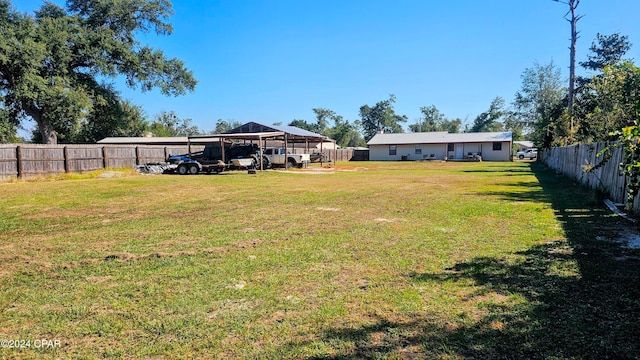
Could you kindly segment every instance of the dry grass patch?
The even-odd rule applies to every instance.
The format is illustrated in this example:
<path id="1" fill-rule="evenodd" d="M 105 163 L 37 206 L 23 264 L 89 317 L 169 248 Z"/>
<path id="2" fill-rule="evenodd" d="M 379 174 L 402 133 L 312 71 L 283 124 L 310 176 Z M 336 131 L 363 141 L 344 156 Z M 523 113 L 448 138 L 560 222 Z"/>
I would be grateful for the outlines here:
<path id="1" fill-rule="evenodd" d="M 562 186 L 560 180 L 529 163 L 366 163 L 366 170 L 359 164 L 338 164 L 328 176 L 294 176 L 307 170 L 269 171 L 251 175 L 241 172 L 210 176 L 135 176 L 5 184 L 0 197 L 0 260 L 4 262 L 0 274 L 0 338 L 60 338 L 64 345 L 55 352 L 1 350 L 0 357 L 47 358 L 368 358 L 577 358 L 595 356 L 633 357 L 640 351 L 633 341 L 638 325 L 634 313 L 638 307 L 636 266 L 618 267 L 616 259 L 626 255 L 633 262 L 633 249 L 622 255 L 614 244 L 603 249 L 590 242 L 613 220 L 587 199 L 577 186 Z"/>

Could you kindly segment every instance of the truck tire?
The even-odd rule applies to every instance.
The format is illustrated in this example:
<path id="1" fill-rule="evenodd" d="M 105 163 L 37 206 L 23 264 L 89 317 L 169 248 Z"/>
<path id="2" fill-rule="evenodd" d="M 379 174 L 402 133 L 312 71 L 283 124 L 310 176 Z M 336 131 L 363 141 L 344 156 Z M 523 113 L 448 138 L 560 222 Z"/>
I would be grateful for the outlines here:
<path id="1" fill-rule="evenodd" d="M 188 165 L 186 164 L 180 164 L 179 166 L 178 164 L 177 170 L 176 170 L 178 174 L 183 175 L 184 175 L 188 174 L 189 170 Z"/>
<path id="2" fill-rule="evenodd" d="M 524 159 L 524 155 L 519 155 L 519 159 L 522 160 Z"/>
<path id="3" fill-rule="evenodd" d="M 191 164 L 188 169 L 190 175 L 195 175 L 199 173 L 199 168 L 197 164 Z"/>
<path id="4" fill-rule="evenodd" d="M 287 161 L 286 167 L 288 168 L 292 168 L 296 166 L 296 162 L 293 158 L 289 158 Z"/>

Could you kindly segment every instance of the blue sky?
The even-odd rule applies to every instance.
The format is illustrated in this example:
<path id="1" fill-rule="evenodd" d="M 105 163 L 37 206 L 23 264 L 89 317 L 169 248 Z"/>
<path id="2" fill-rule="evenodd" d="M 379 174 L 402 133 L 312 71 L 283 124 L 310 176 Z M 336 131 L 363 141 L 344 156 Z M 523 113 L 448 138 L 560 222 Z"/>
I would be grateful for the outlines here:
<path id="1" fill-rule="evenodd" d="M 279 122 L 286 124 L 296 118 L 314 122 L 313 108 L 328 108 L 350 121 L 357 120 L 360 106 L 386 100 L 391 93 L 396 95 L 395 113 L 407 115 L 411 125 L 421 116 L 420 107 L 434 105 L 449 118 L 460 118 L 469 122 L 488 108 L 494 97 L 501 96 L 510 104 L 521 85 L 521 73 L 536 62 L 547 64 L 552 60 L 568 78 L 570 26 L 564 18 L 569 6 L 549 0 L 274 0 L 173 0 L 173 35 L 158 37 L 147 33 L 138 38 L 143 43 L 163 50 L 167 56 L 182 59 L 199 81 L 196 91 L 180 97 L 165 97 L 154 91 L 146 93 L 125 87 L 121 81 L 116 82 L 123 97 L 141 106 L 150 120 L 161 111 L 175 111 L 180 118 L 189 118 L 204 131 L 213 130 L 217 119 L 270 124 Z M 582 0 L 577 13 L 585 15 L 579 22 L 578 61 L 585 60 L 589 48 L 597 33 L 627 35 L 633 46 L 627 57 L 640 59 L 640 27 L 637 22 L 640 6 L 638 0 Z M 41 0 L 12 0 L 17 10 L 29 12 L 42 6 Z"/>

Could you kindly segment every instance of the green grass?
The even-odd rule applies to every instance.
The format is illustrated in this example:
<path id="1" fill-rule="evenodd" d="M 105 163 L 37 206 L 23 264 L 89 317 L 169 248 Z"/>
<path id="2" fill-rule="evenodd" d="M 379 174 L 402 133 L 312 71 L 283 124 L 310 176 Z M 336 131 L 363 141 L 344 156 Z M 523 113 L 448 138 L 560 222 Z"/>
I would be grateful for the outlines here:
<path id="1" fill-rule="evenodd" d="M 336 171 L 272 171 L 251 175 L 241 172 L 207 176 L 171 176 L 79 177 L 62 181 L 14 182 L 0 185 L 0 339 L 60 339 L 59 349 L 0 349 L 0 356 L 8 358 L 154 358 L 379 359 L 429 358 L 452 359 L 479 358 L 639 358 L 640 272 L 638 253 L 595 238 L 614 236 L 624 225 L 599 205 L 594 194 L 532 163 L 384 163 L 340 163 Z"/>

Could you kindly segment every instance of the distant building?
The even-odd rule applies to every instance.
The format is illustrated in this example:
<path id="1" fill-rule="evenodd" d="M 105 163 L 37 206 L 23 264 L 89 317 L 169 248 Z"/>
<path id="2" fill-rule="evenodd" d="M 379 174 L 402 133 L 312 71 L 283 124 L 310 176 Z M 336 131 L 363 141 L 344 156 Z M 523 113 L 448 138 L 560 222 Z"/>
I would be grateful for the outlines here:
<path id="1" fill-rule="evenodd" d="M 440 160 L 459 160 L 472 158 L 480 156 L 484 161 L 512 161 L 512 132 L 457 133 L 437 132 L 419 132 L 417 133 L 378 133 L 367 143 L 369 147 L 369 159 L 373 161 L 386 160 L 390 161 L 405 160 L 421 160 L 425 159 Z"/>

